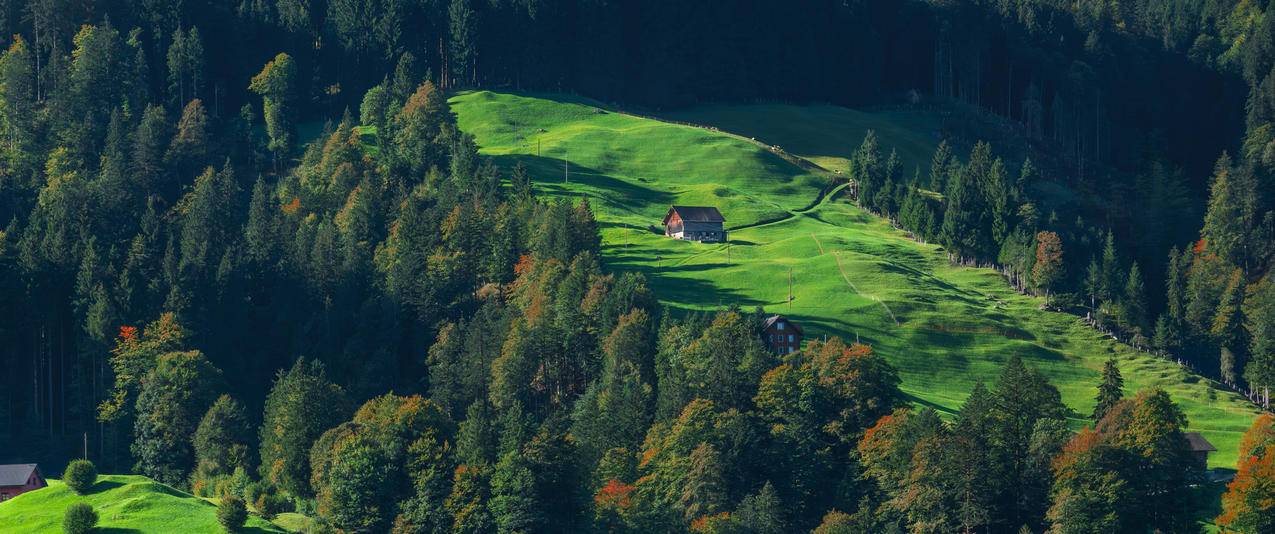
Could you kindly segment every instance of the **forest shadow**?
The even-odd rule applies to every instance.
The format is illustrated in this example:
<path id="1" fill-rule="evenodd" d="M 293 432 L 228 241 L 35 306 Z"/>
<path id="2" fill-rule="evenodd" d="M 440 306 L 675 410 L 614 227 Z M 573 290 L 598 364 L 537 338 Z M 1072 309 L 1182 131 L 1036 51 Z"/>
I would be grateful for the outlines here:
<path id="1" fill-rule="evenodd" d="M 933 409 L 937 412 L 956 416 L 957 412 L 956 412 L 942 405 L 936 403 L 908 393 L 904 393 L 904 397 L 908 403 L 922 406 Z"/>
<path id="2" fill-rule="evenodd" d="M 605 195 L 603 200 L 623 202 L 628 209 L 635 209 L 634 205 L 659 204 L 672 204 L 674 195 L 613 177 L 597 169 L 582 166 L 572 161 L 568 167 L 569 171 L 568 179 L 574 184 L 584 184 L 613 193 L 618 199 L 610 195 Z M 499 168 L 507 170 L 515 167 L 518 162 L 524 164 L 532 178 L 533 186 L 537 192 L 561 195 L 579 195 L 580 191 L 572 190 L 563 180 L 564 159 L 522 154 L 490 156 L 491 161 Z"/>
<path id="3" fill-rule="evenodd" d="M 705 280 L 697 279 L 673 278 L 658 270 L 651 269 L 642 271 L 649 281 L 652 288 L 656 289 L 662 300 L 679 303 L 702 306 L 711 306 L 715 304 L 723 308 L 728 306 L 735 305 L 742 307 L 753 307 L 764 303 L 756 299 L 743 295 L 737 291 L 724 289 L 713 283 Z"/>

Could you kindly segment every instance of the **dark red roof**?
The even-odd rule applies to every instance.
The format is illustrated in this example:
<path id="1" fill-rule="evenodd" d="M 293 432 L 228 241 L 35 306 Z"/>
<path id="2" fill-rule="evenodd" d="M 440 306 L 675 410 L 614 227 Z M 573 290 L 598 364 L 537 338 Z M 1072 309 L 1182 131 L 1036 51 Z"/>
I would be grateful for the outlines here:
<path id="1" fill-rule="evenodd" d="M 784 321 L 792 327 L 799 335 L 804 333 L 800 326 L 783 316 L 779 315 L 775 315 L 766 319 L 763 326 L 763 329 L 768 329 L 777 322 Z"/>
<path id="2" fill-rule="evenodd" d="M 677 213 L 682 220 L 688 222 L 724 222 L 725 220 L 721 213 L 716 207 L 688 206 L 671 206 L 663 221 L 666 225 L 673 213 Z"/>

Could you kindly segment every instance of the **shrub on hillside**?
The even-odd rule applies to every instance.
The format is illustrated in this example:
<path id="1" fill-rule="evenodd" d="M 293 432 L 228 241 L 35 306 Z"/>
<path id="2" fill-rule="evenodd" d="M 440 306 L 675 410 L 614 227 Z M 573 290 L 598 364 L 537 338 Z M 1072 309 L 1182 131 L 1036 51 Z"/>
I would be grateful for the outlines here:
<path id="1" fill-rule="evenodd" d="M 90 505 L 86 503 L 81 502 L 72 505 L 66 510 L 62 525 L 63 532 L 66 534 L 86 534 L 93 531 L 98 521 L 98 515 Z"/>
<path id="2" fill-rule="evenodd" d="M 83 495 L 89 491 L 96 482 L 97 474 L 96 468 L 92 462 L 87 460 L 82 459 L 72 461 L 67 467 L 63 476 L 64 483 L 79 495 Z"/>
<path id="3" fill-rule="evenodd" d="M 234 532 L 242 528 L 246 521 L 248 514 L 246 506 L 243 500 L 237 496 L 229 495 L 222 498 L 217 511 L 217 517 L 219 522 L 226 532 Z"/>
<path id="4" fill-rule="evenodd" d="M 261 516 L 267 519 L 272 519 L 279 514 L 293 511 L 294 507 L 292 501 L 288 497 L 277 492 L 260 492 L 254 504 Z"/>
<path id="5" fill-rule="evenodd" d="M 243 467 L 236 467 L 230 478 L 228 489 L 228 493 L 240 496 L 247 499 L 246 493 L 249 487 L 253 482 L 251 478 Z"/>

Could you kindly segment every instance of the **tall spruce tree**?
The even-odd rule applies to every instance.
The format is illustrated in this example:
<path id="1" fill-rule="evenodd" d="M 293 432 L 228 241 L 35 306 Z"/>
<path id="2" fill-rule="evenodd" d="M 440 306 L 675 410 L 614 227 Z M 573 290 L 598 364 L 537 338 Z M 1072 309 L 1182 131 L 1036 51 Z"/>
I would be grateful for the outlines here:
<path id="1" fill-rule="evenodd" d="M 1090 417 L 1096 422 L 1104 418 L 1109 411 L 1123 398 L 1123 379 L 1113 356 L 1105 362 L 1102 374 L 1102 381 L 1099 386 L 1094 411 Z"/>

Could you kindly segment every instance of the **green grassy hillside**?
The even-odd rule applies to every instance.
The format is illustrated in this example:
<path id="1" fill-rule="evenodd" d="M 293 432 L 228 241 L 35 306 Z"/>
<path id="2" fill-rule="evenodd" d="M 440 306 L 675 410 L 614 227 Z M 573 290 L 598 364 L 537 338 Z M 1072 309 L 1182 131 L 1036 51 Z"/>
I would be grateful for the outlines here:
<path id="1" fill-rule="evenodd" d="M 835 335 L 870 343 L 900 369 L 904 390 L 917 402 L 949 413 L 957 410 L 977 381 L 993 381 L 1007 356 L 1017 354 L 1049 376 L 1077 417 L 1077 427 L 1091 410 L 1102 364 L 1110 355 L 1118 358 L 1129 393 L 1151 385 L 1165 388 L 1188 414 L 1191 429 L 1203 432 L 1220 450 L 1211 460 L 1213 466 L 1234 466 L 1238 440 L 1257 412 L 1249 403 L 1212 382 L 1099 335 L 1074 316 L 1039 310 L 1041 300 L 1016 294 L 991 270 L 950 266 L 937 246 L 918 243 L 834 193 L 812 206 L 829 176 L 803 170 L 741 136 L 627 116 L 579 99 L 484 92 L 463 93 L 451 100 L 461 128 L 475 136 L 482 152 L 507 167 L 520 160 L 529 166 L 542 196 L 588 196 L 599 216 L 606 263 L 615 268 L 645 272 L 664 303 L 676 309 L 715 309 L 732 304 L 784 313 L 805 325 L 807 336 Z M 906 162 L 927 162 L 934 143 L 924 115 L 862 113 L 825 107 L 747 106 L 706 108 L 670 117 L 703 122 L 816 158 L 836 169 L 868 128 L 876 128 L 885 147 L 898 146 Z M 649 230 L 673 203 L 719 205 L 733 230 L 729 244 L 701 244 L 669 240 Z M 801 119 L 827 129 L 825 140 L 792 123 Z M 569 183 L 563 177 L 564 158 L 569 163 Z"/>
<path id="2" fill-rule="evenodd" d="M 216 507 L 213 503 L 142 476 L 120 475 L 105 475 L 100 477 L 90 493 L 83 496 L 76 495 L 59 480 L 49 480 L 49 487 L 21 495 L 0 505 L 0 533 L 47 534 L 60 534 L 62 521 L 66 508 L 77 502 L 88 502 L 99 514 L 98 533 L 210 533 L 223 532 L 216 518 Z M 242 533 L 285 532 L 255 516 L 251 516 Z"/>
<path id="3" fill-rule="evenodd" d="M 804 158 L 830 170 L 848 171 L 850 155 L 860 146 L 868 130 L 874 130 L 884 143 L 885 149 L 895 148 L 904 164 L 904 173 L 910 176 L 917 167 L 923 174 L 928 173 L 929 162 L 939 141 L 940 121 L 934 113 L 925 111 L 896 111 L 868 112 L 827 105 L 800 106 L 781 104 L 758 104 L 754 105 L 711 105 L 662 114 L 663 119 L 712 126 L 721 130 L 749 137 L 766 144 L 779 146 L 786 151 Z"/>

